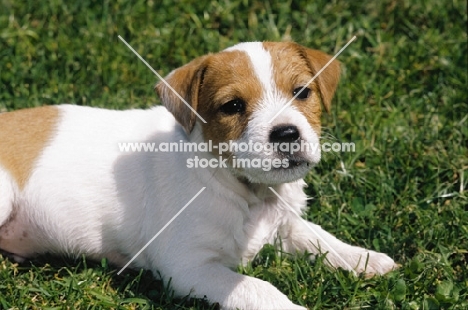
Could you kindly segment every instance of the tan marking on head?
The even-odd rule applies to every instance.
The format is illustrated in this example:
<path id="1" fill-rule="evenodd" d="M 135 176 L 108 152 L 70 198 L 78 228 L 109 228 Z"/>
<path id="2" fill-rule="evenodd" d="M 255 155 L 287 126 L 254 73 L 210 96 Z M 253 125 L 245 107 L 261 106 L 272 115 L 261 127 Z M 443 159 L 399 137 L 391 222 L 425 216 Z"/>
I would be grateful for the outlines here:
<path id="1" fill-rule="evenodd" d="M 226 51 L 198 58 L 168 75 L 166 81 L 208 122 L 202 125 L 205 140 L 212 140 L 214 144 L 238 139 L 244 131 L 247 125 L 249 117 L 253 111 L 255 104 L 259 102 L 262 92 L 262 86 L 256 77 L 249 57 L 244 51 Z M 197 117 L 180 99 L 175 96 L 167 86 L 159 82 L 156 89 L 164 104 L 175 116 L 188 133 L 192 130 Z M 221 112 L 220 108 L 223 104 L 238 98 L 246 103 L 246 111 L 240 114 L 228 115 Z"/>
<path id="2" fill-rule="evenodd" d="M 163 79 L 196 111 L 198 108 L 198 92 L 201 81 L 201 76 L 203 73 L 202 63 L 211 55 L 207 55 L 195 59 L 189 63 L 173 71 Z M 156 83 L 155 89 L 163 104 L 174 116 L 179 123 L 183 126 L 187 133 L 190 133 L 195 125 L 196 117 L 197 117 L 194 112 L 163 82 Z"/>
<path id="3" fill-rule="evenodd" d="M 32 170 L 37 159 L 53 134 L 58 120 L 59 112 L 57 107 L 40 107 L 38 108 L 21 110 L 7 113 L 0 114 L 0 164 L 7 169 L 17 183 L 20 189 L 24 188 L 30 176 Z"/>
<path id="4" fill-rule="evenodd" d="M 207 124 L 203 124 L 203 131 L 206 139 L 212 140 L 216 143 L 239 139 L 247 127 L 249 119 L 254 110 L 256 104 L 260 101 L 262 93 L 262 85 L 255 75 L 249 56 L 243 51 L 237 51 L 227 51 L 214 55 L 209 60 L 208 65 L 205 71 L 203 84 L 201 86 L 199 99 L 201 103 L 199 110 L 201 115 L 207 120 Z M 246 109 L 244 113 L 229 115 L 220 111 L 221 106 L 234 99 L 240 99 L 245 105 Z"/>
<path id="5" fill-rule="evenodd" d="M 287 98 L 292 98 L 294 89 L 305 86 L 310 80 L 332 57 L 320 51 L 309 49 L 292 42 L 263 42 L 264 48 L 271 53 L 274 78 L 277 87 L 285 94 Z M 320 119 L 321 111 L 320 100 L 328 113 L 330 109 L 330 105 L 339 80 L 340 70 L 338 61 L 334 61 L 308 86 L 312 91 L 310 97 L 305 100 L 296 100 L 291 104 L 304 114 L 312 128 L 319 134 L 321 130 Z"/>

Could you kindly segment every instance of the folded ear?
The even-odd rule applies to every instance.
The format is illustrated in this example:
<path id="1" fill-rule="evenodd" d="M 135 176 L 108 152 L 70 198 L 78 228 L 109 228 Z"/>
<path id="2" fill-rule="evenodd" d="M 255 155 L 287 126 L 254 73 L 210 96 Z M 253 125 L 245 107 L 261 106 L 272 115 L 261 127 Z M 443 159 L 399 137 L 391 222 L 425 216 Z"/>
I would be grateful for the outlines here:
<path id="1" fill-rule="evenodd" d="M 316 79 L 319 89 L 323 104 L 327 112 L 331 111 L 330 110 L 331 102 L 333 97 L 340 78 L 340 63 L 336 60 L 334 60 L 324 69 Z M 314 75 L 321 70 L 332 57 L 320 51 L 304 48 L 306 56 L 313 71 Z"/>
<path id="2" fill-rule="evenodd" d="M 193 111 L 197 111 L 198 105 L 198 94 L 201 83 L 203 71 L 203 64 L 208 55 L 206 55 L 195 59 L 189 63 L 173 71 L 168 75 L 164 79 L 166 83 L 162 81 L 156 84 L 155 89 L 163 104 L 174 116 L 176 119 L 183 127 L 188 134 L 192 131 L 196 121 L 196 115 Z"/>

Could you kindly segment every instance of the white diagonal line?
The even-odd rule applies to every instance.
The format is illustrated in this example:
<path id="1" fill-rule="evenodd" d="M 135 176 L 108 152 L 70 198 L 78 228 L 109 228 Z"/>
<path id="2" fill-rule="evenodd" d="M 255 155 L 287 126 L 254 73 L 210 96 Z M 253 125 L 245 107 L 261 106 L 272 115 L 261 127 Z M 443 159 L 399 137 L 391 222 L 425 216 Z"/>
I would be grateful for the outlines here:
<path id="1" fill-rule="evenodd" d="M 123 267 L 120 270 L 117 274 L 118 275 L 130 265 L 136 258 L 138 256 L 159 236 L 182 212 L 200 195 L 202 191 L 206 189 L 206 187 L 203 187 L 186 205 L 169 220 L 163 228 L 159 230 L 157 234 L 147 242 L 143 248 L 133 256 L 131 260 Z"/>
<path id="2" fill-rule="evenodd" d="M 335 56 L 334 56 L 325 64 L 323 68 L 316 73 L 306 85 L 302 87 L 300 91 L 284 106 L 270 119 L 268 123 L 270 123 L 292 103 L 292 101 L 296 99 L 302 91 L 306 88 L 328 67 L 330 63 L 338 57 L 356 38 L 356 36 L 353 36 L 348 42 L 345 46 L 344 46 L 337 52 Z"/>
<path id="3" fill-rule="evenodd" d="M 153 73 L 182 101 L 187 107 L 191 109 L 194 113 L 202 122 L 206 124 L 207 122 L 197 113 L 195 109 L 193 109 L 190 105 L 183 97 L 179 95 L 177 91 L 171 87 L 169 83 L 166 82 L 164 78 L 145 61 L 128 43 L 119 35 L 118 34 L 118 38 L 136 55 Z"/>
<path id="4" fill-rule="evenodd" d="M 357 274 L 355 270 L 326 242 L 326 240 L 321 237 L 310 225 L 306 225 L 309 229 L 327 248 L 330 252 L 331 252 L 342 261 L 342 262 L 348 269 L 349 270 L 353 272 L 353 274 L 357 276 Z M 299 213 L 290 206 L 272 187 L 269 187 L 270 190 L 288 207 L 292 213 L 296 215 L 298 217 L 303 220 Z"/>

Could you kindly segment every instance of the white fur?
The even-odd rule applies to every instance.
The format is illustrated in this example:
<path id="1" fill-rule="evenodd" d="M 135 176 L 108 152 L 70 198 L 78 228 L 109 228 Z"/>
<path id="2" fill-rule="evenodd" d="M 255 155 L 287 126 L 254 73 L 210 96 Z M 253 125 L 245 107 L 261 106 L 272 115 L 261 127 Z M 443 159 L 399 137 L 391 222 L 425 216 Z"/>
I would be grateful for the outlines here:
<path id="1" fill-rule="evenodd" d="M 296 179 L 305 174 L 304 166 L 289 172 L 271 174 L 248 171 L 243 175 L 258 181 L 269 179 L 266 183 L 244 184 L 228 169 L 186 169 L 186 160 L 195 156 L 214 158 L 210 153 L 121 152 L 118 147 L 119 142 L 162 142 L 183 141 L 202 142 L 201 126 L 197 123 L 189 137 L 165 108 L 158 107 L 145 111 L 113 111 L 67 105 L 61 105 L 60 110 L 60 121 L 55 135 L 38 160 L 29 181 L 22 192 L 17 189 L 5 169 L 0 168 L 0 247 L 17 255 L 26 257 L 37 253 L 52 252 L 78 255 L 83 253 L 93 258 L 108 257 L 111 262 L 123 266 L 203 187 L 207 188 L 133 261 L 133 267 L 147 268 L 169 280 L 177 295 L 205 296 L 212 302 L 218 302 L 223 309 L 305 309 L 294 304 L 271 284 L 233 271 L 237 264 L 251 260 L 265 243 L 274 243 L 276 237 L 281 237 L 284 250 L 292 252 L 329 253 L 327 257 L 331 266 L 355 269 L 359 272 L 383 274 L 395 267 L 394 262 L 386 255 L 345 244 L 315 225 L 298 217 L 306 208 L 306 197 L 303 191 L 304 181 Z M 266 78 L 264 96 L 240 141 L 250 139 L 267 142 L 269 131 L 274 124 L 293 123 L 300 129 L 302 138 L 310 142 L 318 142 L 318 136 L 308 125 L 304 116 L 292 107 L 287 108 L 271 125 L 264 125 L 288 100 L 277 93 L 273 83 L 268 90 Z M 13 227 L 17 238 L 25 231 L 29 237 L 28 241 L 9 242 L 1 239 L 2 235 L 11 237 Z M 261 51 L 263 64 L 256 65 L 257 74 L 268 76 L 268 60 Z M 245 45 L 245 49 L 249 54 L 258 52 L 258 45 Z M 319 162 L 319 154 L 305 154 L 312 163 Z M 282 202 L 269 188 L 273 187 L 286 203 Z M 283 180 L 276 185 L 269 185 L 273 179 Z M 239 156 L 256 156 L 260 154 L 239 154 Z M 333 251 L 320 241 L 324 239 Z M 367 271 L 365 264 L 368 255 Z"/>

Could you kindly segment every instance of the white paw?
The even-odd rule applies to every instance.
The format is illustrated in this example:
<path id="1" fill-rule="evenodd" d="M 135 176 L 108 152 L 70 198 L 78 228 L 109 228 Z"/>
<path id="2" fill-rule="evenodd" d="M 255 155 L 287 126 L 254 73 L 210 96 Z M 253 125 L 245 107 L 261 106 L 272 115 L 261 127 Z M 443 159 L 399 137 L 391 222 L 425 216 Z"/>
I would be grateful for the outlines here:
<path id="1" fill-rule="evenodd" d="M 375 275 L 382 275 L 398 268 L 399 266 L 390 257 L 383 253 L 379 253 L 374 251 L 366 251 L 360 254 L 361 258 L 355 269 L 359 273 L 364 273 L 366 277 L 371 277 Z"/>

